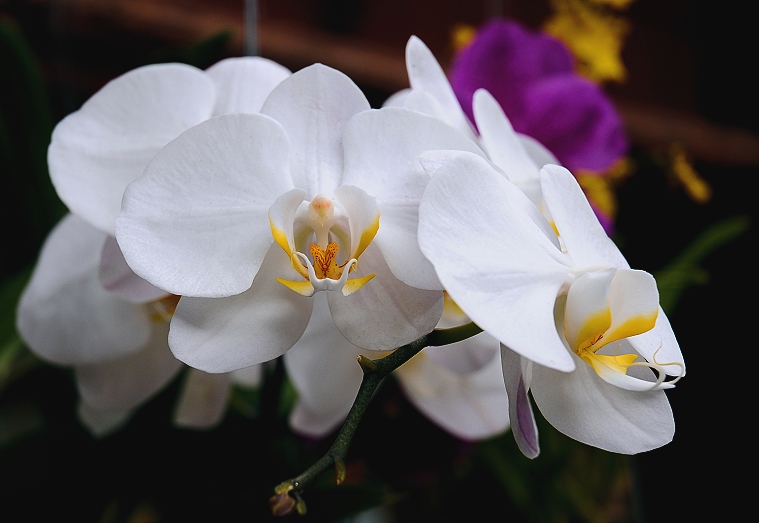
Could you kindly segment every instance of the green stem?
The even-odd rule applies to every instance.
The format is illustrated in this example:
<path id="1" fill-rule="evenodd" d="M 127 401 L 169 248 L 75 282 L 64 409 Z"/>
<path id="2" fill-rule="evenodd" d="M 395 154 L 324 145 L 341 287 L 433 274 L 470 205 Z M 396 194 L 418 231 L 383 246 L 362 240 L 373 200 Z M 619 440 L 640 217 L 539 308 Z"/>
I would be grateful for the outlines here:
<path id="1" fill-rule="evenodd" d="M 357 396 L 335 441 L 325 455 L 299 476 L 281 483 L 274 488 L 275 494 L 270 501 L 274 515 L 285 515 L 295 508 L 301 515 L 306 513 L 305 504 L 300 495 L 304 488 L 320 474 L 334 465 L 337 485 L 345 480 L 345 466 L 344 462 L 348 449 L 361 420 L 379 384 L 392 372 L 428 346 L 440 346 L 462 341 L 483 331 L 472 322 L 457 327 L 445 329 L 437 329 L 413 342 L 398 348 L 385 357 L 374 360 L 360 355 L 356 358 L 364 373 Z"/>

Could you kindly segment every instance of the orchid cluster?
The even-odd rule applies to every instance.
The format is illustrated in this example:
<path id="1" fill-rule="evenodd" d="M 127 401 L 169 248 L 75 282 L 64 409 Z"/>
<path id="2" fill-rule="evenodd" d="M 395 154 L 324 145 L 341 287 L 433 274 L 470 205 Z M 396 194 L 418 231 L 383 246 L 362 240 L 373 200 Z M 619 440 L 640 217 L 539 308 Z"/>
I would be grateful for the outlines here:
<path id="1" fill-rule="evenodd" d="M 634 454 L 660 447 L 673 439 L 674 421 L 665 393 L 684 373 L 683 359 L 650 273 L 631 269 L 598 220 L 571 171 L 582 153 L 563 146 L 581 141 L 594 165 L 608 164 L 627 146 L 605 102 L 592 87 L 564 74 L 539 81 L 512 73 L 522 91 L 510 106 L 489 89 L 456 90 L 424 42 L 412 36 L 405 51 L 410 86 L 374 110 L 358 86 L 342 72 L 318 63 L 293 73 L 264 57 L 228 58 L 204 71 L 181 64 L 147 65 L 113 80 L 55 128 L 48 158 L 52 182 L 70 212 L 50 234 L 18 309 L 18 329 L 32 350 L 46 360 L 75 368 L 82 421 L 97 435 L 115 430 L 140 406 L 186 368 L 187 376 L 174 421 L 183 426 L 212 428 L 222 418 L 231 384 L 256 385 L 267 362 L 281 358 L 298 397 L 288 421 L 296 433 L 323 438 L 354 413 L 368 376 L 393 356 L 392 370 L 413 405 L 448 432 L 467 440 L 480 440 L 511 429 L 521 452 L 533 459 L 541 451 L 530 397 L 550 424 L 573 439 L 614 453 Z M 603 142 L 587 145 L 557 110 L 561 99 L 588 100 L 588 105 L 569 104 L 577 114 L 601 99 L 600 109 L 582 120 L 583 130 Z M 277 491 L 280 508 L 305 485 L 293 480 Z M 562 71 L 571 66 L 564 61 L 534 65 Z M 538 108 L 533 98 L 553 100 Z"/>

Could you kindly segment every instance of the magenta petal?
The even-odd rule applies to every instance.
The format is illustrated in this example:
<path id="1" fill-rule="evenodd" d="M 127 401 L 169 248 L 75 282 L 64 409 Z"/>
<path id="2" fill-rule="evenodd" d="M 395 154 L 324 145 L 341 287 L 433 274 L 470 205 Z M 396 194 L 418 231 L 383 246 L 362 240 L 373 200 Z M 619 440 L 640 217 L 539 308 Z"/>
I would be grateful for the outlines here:
<path id="1" fill-rule="evenodd" d="M 528 29 L 515 22 L 502 19 L 494 19 L 481 27 L 473 41 L 453 58 L 450 71 L 450 82 L 464 111 L 472 119 L 472 97 L 477 88 L 485 88 L 497 99 L 516 128 L 522 113 L 522 93 L 532 83 L 553 75 L 566 73 L 574 71 L 574 59 L 568 48 L 557 39 L 547 34 Z"/>
<path id="2" fill-rule="evenodd" d="M 601 88 L 593 82 L 574 75 L 564 74 L 534 83 L 525 93 L 522 127 L 513 126 L 517 131 L 535 138 L 551 151 L 566 168 L 575 173 L 580 170 L 603 171 L 611 167 L 613 163 L 626 154 L 629 146 L 623 122 L 615 107 L 608 99 Z"/>

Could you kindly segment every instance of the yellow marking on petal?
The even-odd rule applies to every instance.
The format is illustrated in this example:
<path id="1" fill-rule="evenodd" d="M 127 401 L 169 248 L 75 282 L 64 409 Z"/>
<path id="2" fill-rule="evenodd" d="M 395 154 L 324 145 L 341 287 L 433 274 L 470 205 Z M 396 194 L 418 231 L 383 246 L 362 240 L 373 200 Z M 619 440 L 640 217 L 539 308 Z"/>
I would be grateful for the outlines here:
<path id="1" fill-rule="evenodd" d="M 308 272 L 306 268 L 295 254 L 290 245 L 288 237 L 284 230 L 275 225 L 270 217 L 270 226 L 274 240 L 284 251 L 291 259 L 292 268 L 305 278 L 308 278 Z"/>
<path id="2" fill-rule="evenodd" d="M 348 280 L 342 290 L 343 295 L 347 296 L 355 292 L 376 276 L 374 273 L 360 278 L 350 279 Z"/>
<path id="3" fill-rule="evenodd" d="M 606 343 L 592 349 L 590 348 L 603 338 L 612 321 L 611 311 L 609 307 L 588 316 L 579 330 L 573 345 L 575 351 L 578 355 L 589 349 L 594 352 Z"/>
<path id="4" fill-rule="evenodd" d="M 287 280 L 280 278 L 275 278 L 279 283 L 301 295 L 309 297 L 314 294 L 314 288 L 310 281 L 293 281 Z"/>
<path id="5" fill-rule="evenodd" d="M 658 316 L 658 308 L 655 312 L 648 314 L 643 314 L 630 318 L 606 334 L 606 340 L 604 344 L 641 334 L 650 330 L 654 327 Z"/>
<path id="6" fill-rule="evenodd" d="M 273 220 L 270 217 L 270 226 L 274 240 L 289 256 L 292 256 L 293 254 L 287 235 L 284 231 L 274 224 Z"/>
<path id="7" fill-rule="evenodd" d="M 550 220 L 550 225 L 557 237 L 559 237 L 561 236 L 557 227 L 554 220 Z"/>
<path id="8" fill-rule="evenodd" d="M 584 352 L 581 356 L 582 359 L 592 366 L 596 373 L 600 373 L 603 368 L 609 368 L 622 374 L 626 374 L 628 369 L 639 357 L 635 354 L 609 355 L 602 355 L 588 352 Z"/>
<path id="9" fill-rule="evenodd" d="M 373 221 L 363 232 L 358 243 L 350 258 L 354 258 L 358 259 L 360 256 L 372 242 L 378 231 L 380 224 L 379 222 L 380 218 L 379 213 Z M 350 269 L 355 269 L 355 266 Z"/>

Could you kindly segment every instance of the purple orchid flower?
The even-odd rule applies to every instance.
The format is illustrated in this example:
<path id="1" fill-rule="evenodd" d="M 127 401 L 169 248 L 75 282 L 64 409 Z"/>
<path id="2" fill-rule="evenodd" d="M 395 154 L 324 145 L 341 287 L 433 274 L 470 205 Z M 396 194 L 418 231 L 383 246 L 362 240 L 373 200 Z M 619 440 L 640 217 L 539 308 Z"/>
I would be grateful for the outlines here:
<path id="1" fill-rule="evenodd" d="M 450 83 L 464 111 L 473 122 L 472 98 L 477 88 L 485 88 L 493 95 L 508 116 L 515 130 L 538 140 L 553 153 L 562 164 L 573 172 L 586 171 L 602 173 L 627 153 L 629 146 L 622 119 L 600 86 L 578 75 L 574 69 L 574 58 L 569 49 L 559 40 L 545 33 L 530 30 L 511 20 L 495 19 L 482 26 L 471 43 L 454 57 L 450 71 Z"/>

